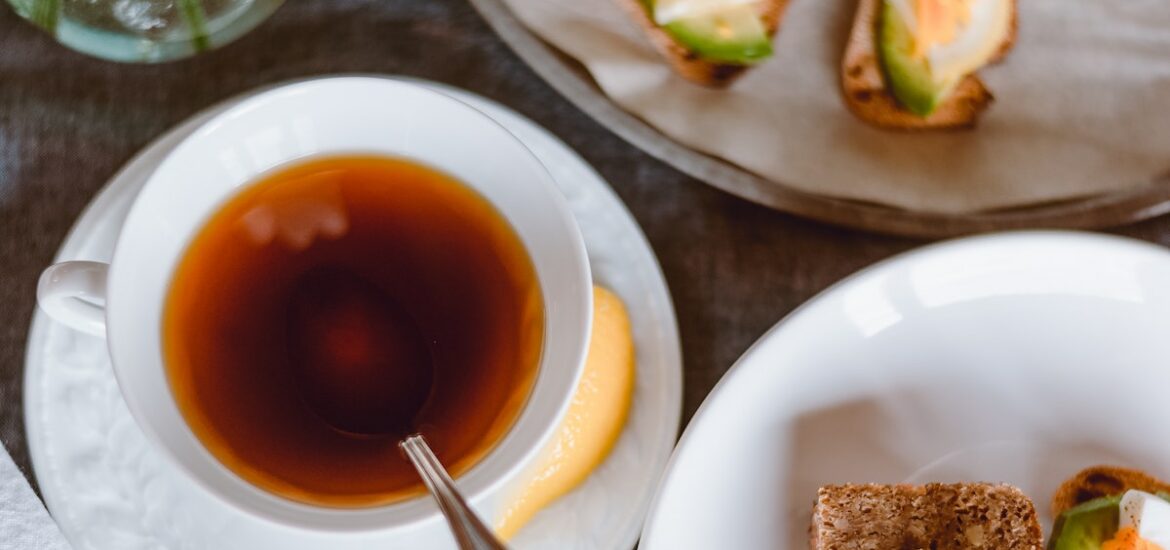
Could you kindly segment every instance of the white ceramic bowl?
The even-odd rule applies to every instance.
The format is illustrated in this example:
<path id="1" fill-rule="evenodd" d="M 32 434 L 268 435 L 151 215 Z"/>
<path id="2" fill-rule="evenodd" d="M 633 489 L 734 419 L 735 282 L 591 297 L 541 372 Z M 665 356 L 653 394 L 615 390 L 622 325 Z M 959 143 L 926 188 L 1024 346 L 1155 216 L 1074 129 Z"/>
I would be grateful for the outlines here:
<path id="1" fill-rule="evenodd" d="M 488 455 L 456 482 L 463 492 L 485 517 L 494 517 L 505 489 L 542 448 L 566 410 L 583 365 L 591 323 L 591 277 L 581 236 L 565 201 L 538 160 L 504 128 L 466 104 L 434 90 L 403 81 L 362 77 L 344 77 L 300 82 L 261 93 L 214 117 L 179 145 L 161 164 L 136 199 L 120 234 L 107 274 L 105 265 L 88 262 L 58 264 L 45 272 L 37 295 L 43 307 L 54 317 L 89 332 L 106 333 L 118 383 L 130 410 L 146 435 L 196 481 L 226 502 L 252 515 L 307 529 L 329 531 L 361 531 L 411 529 L 439 519 L 428 496 L 368 510 L 320 508 L 280 498 L 248 484 L 215 460 L 187 427 L 173 399 L 161 361 L 160 328 L 165 295 L 176 263 L 197 230 L 225 199 L 273 168 L 308 157 L 357 152 L 405 157 L 439 168 L 478 191 L 503 214 L 520 236 L 533 261 L 545 303 L 545 341 L 540 368 L 529 400 L 513 427 Z"/>
<path id="2" fill-rule="evenodd" d="M 718 548 L 807 548 L 810 514 L 818 486 L 831 483 L 989 481 L 1014 483 L 1032 497 L 1043 518 L 1057 484 L 1082 468 L 1099 463 L 1130 465 L 1170 479 L 1170 440 L 1164 436 L 1170 412 L 1170 253 L 1158 246 L 1102 235 L 1038 232 L 975 237 L 928 247 L 873 266 L 825 291 L 779 323 L 742 357 L 713 391 L 689 425 L 671 461 L 643 533 L 642 548 L 672 550 Z"/>

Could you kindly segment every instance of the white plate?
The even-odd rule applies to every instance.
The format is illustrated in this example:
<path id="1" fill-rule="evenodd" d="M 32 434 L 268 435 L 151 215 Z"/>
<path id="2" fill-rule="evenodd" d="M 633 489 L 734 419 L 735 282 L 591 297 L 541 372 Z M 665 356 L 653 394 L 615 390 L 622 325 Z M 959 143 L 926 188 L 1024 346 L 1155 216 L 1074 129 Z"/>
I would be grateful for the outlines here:
<path id="1" fill-rule="evenodd" d="M 1015 483 L 1034 499 L 1043 518 L 1058 482 L 1084 467 L 1103 462 L 1136 466 L 1163 477 L 1170 475 L 1170 439 L 1164 436 L 1170 416 L 1170 253 L 1160 247 L 1114 237 L 1067 233 L 1016 233 L 961 240 L 923 249 L 871 267 L 826 291 L 778 324 L 746 353 L 712 392 L 688 427 L 668 468 L 643 534 L 642 548 L 679 550 L 693 548 L 806 548 L 811 507 L 818 487 L 832 482 L 985 481 Z"/>
<path id="2" fill-rule="evenodd" d="M 114 380 L 103 341 L 52 322 L 37 311 L 31 328 L 25 375 L 25 416 L 33 465 L 48 508 L 76 549 L 387 548 L 447 548 L 453 545 L 447 532 L 418 532 L 409 539 L 382 540 L 365 536 L 340 537 L 312 534 L 253 519 L 223 506 L 149 446 L 128 412 Z M 430 84 L 488 114 L 518 136 L 546 166 L 568 200 L 584 236 L 595 280 L 619 293 L 629 307 L 637 350 L 637 382 L 630 420 L 611 456 L 582 486 L 538 515 L 513 541 L 514 548 L 630 548 L 637 539 L 644 514 L 674 442 L 681 409 L 681 351 L 670 297 L 655 256 L 632 217 L 597 173 L 556 137 L 505 107 L 466 92 Z M 235 99 L 195 116 L 148 146 L 108 183 L 79 219 L 57 255 L 57 261 L 73 259 L 109 260 L 119 227 L 137 191 L 167 152 L 202 122 L 239 99 Z"/>

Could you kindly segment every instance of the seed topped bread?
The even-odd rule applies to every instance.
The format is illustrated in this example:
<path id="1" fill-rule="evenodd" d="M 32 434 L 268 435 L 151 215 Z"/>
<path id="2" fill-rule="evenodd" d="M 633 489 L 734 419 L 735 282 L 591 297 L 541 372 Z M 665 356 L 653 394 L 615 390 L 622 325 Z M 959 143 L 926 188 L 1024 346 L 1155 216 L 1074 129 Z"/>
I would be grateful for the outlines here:
<path id="1" fill-rule="evenodd" d="M 1032 501 L 1013 486 L 982 483 L 942 484 L 933 483 L 922 486 L 904 485 L 836 485 L 819 488 L 810 531 L 810 549 L 815 550 L 892 550 L 915 549 L 952 550 L 1042 550 L 1042 533 Z"/>
<path id="2" fill-rule="evenodd" d="M 1057 517 L 1066 510 L 1088 501 L 1103 497 L 1122 495 L 1127 491 L 1133 489 L 1155 494 L 1160 493 L 1170 493 L 1170 485 L 1142 471 L 1118 467 L 1100 465 L 1084 469 L 1063 483 L 1055 493 L 1052 503 L 1052 513 Z"/>

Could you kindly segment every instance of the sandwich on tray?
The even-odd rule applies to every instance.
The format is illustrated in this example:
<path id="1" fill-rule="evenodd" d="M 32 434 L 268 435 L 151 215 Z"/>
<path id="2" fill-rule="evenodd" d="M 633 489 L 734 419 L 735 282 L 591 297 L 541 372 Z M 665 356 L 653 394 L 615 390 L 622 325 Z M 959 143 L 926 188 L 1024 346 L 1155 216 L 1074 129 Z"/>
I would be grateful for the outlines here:
<path id="1" fill-rule="evenodd" d="M 1017 25 L 1016 0 L 859 0 L 858 8 L 841 67 L 841 84 L 846 104 L 854 114 L 869 124 L 886 129 L 907 130 L 957 129 L 974 127 L 979 116 L 993 101 L 993 96 L 976 74 L 980 69 L 1003 59 L 1014 45 Z"/>
<path id="2" fill-rule="evenodd" d="M 699 84 L 716 87 L 727 86 L 748 69 L 772 55 L 772 39 L 779 27 L 789 0 L 616 0 L 640 27 L 655 47 L 681 76 Z"/>

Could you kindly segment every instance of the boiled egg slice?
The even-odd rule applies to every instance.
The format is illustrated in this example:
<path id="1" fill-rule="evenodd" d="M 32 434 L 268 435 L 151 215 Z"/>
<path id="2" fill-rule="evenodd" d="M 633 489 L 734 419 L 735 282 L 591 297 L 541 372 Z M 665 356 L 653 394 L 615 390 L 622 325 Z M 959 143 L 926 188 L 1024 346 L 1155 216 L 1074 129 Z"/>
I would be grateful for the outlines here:
<path id="1" fill-rule="evenodd" d="M 1102 544 L 1102 550 L 1159 550 L 1170 549 L 1170 503 L 1157 496 L 1137 490 L 1130 490 L 1124 494 L 1120 504 L 1119 530 L 1115 538 Z"/>
<path id="2" fill-rule="evenodd" d="M 928 61 L 932 76 L 939 84 L 951 84 L 987 64 L 997 53 L 1011 29 L 1013 14 L 1012 0 L 885 0 L 894 6 L 914 38 L 914 56 Z"/>
<path id="3" fill-rule="evenodd" d="M 693 18 L 720 12 L 739 6 L 756 4 L 761 0 L 654 0 L 653 5 L 653 15 L 655 22 L 659 25 L 665 25 L 680 19 Z"/>

